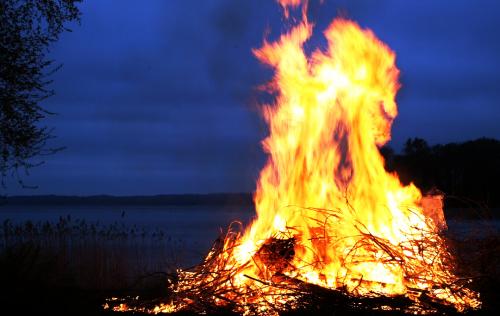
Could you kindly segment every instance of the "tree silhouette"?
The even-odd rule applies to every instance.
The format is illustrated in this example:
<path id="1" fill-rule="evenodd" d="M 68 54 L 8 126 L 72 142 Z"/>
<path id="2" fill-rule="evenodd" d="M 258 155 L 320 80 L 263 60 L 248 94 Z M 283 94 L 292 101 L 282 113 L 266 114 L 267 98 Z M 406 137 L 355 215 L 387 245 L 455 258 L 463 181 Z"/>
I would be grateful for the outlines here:
<path id="1" fill-rule="evenodd" d="M 450 199 L 448 205 L 464 206 L 463 202 L 468 201 L 496 207 L 500 206 L 500 141 L 494 139 L 482 138 L 461 143 L 453 143 L 442 145 L 429 146 L 425 140 L 417 138 L 409 138 L 405 144 L 402 153 L 396 155 L 392 149 L 384 147 L 380 150 L 386 161 L 386 168 L 390 171 L 396 171 L 402 182 L 406 184 L 413 182 L 425 192 L 435 187 L 445 192 Z"/>
<path id="2" fill-rule="evenodd" d="M 79 21 L 80 12 L 76 4 L 82 0 L 0 0 L 0 7 L 0 175 L 3 184 L 8 171 L 12 171 L 22 183 L 18 174 L 19 170 L 27 170 L 37 164 L 33 161 L 35 157 L 53 152 L 58 149 L 46 148 L 46 142 L 51 136 L 51 130 L 43 125 L 43 120 L 46 116 L 52 114 L 40 106 L 41 101 L 53 95 L 54 91 L 47 87 L 51 83 L 49 76 L 60 68 L 51 60 L 47 58 L 50 43 L 58 40 L 59 36 L 63 31 L 68 30 L 64 25 L 71 21 Z"/>

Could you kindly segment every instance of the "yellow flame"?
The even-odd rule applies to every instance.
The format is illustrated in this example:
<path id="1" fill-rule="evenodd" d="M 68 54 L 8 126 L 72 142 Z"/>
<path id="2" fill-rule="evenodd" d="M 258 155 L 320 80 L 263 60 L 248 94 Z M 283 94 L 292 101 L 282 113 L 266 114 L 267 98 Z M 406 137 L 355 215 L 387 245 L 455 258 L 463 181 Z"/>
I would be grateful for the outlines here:
<path id="1" fill-rule="evenodd" d="M 329 48 L 324 52 L 316 50 L 310 58 L 304 53 L 303 44 L 311 35 L 312 27 L 305 21 L 275 43 L 266 43 L 254 53 L 261 61 L 275 68 L 276 72 L 272 85 L 279 94 L 275 105 L 264 106 L 264 116 L 269 125 L 270 136 L 262 142 L 270 157 L 258 181 L 255 199 L 258 217 L 244 237 L 244 244 L 272 237 L 276 232 L 276 219 L 285 220 L 287 225 L 300 231 L 300 244 L 309 246 L 298 249 L 295 255 L 297 265 L 321 264 L 320 270 L 314 265 L 301 269 L 301 274 L 307 275 L 314 271 L 322 275 L 325 283 L 336 284 L 331 281 L 347 272 L 342 270 L 343 250 L 352 248 L 356 240 L 352 237 L 360 234 L 354 224 L 365 227 L 372 234 L 386 238 L 395 244 L 401 243 L 413 226 L 426 227 L 426 223 L 413 213 L 420 214 L 419 203 L 422 194 L 412 185 L 403 187 L 395 175 L 387 173 L 378 148 L 389 140 L 391 124 L 397 113 L 395 97 L 399 85 L 397 79 L 399 72 L 395 65 L 395 54 L 368 30 L 362 30 L 355 22 L 337 18 L 325 32 Z M 353 268 L 356 276 L 362 275 L 365 280 L 385 280 L 399 292 L 403 289 L 401 271 L 375 263 L 371 265 L 363 264 Z M 333 248 L 324 248 L 310 240 L 346 237 Z M 310 210 L 310 208 L 338 211 L 350 225 L 336 225 L 336 220 L 327 213 Z M 327 229 L 320 232 L 318 223 L 324 223 Z"/>

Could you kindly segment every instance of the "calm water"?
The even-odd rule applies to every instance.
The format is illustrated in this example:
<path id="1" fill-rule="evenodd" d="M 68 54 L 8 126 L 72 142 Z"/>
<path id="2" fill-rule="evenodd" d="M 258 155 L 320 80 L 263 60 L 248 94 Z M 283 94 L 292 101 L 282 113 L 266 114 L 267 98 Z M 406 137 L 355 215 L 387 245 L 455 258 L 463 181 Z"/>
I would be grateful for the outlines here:
<path id="1" fill-rule="evenodd" d="M 113 224 L 122 225 L 126 227 L 135 227 L 149 231 L 161 230 L 168 238 L 177 241 L 177 245 L 182 244 L 182 251 L 187 254 L 184 264 L 192 264 L 202 259 L 212 244 L 220 234 L 222 230 L 226 229 L 232 222 L 237 221 L 248 223 L 255 214 L 251 206 L 137 206 L 109 205 L 103 206 L 53 205 L 30 205 L 26 206 L 20 205 L 1 205 L 0 210 L 0 221 L 9 220 L 14 223 L 22 223 L 28 221 L 57 223 L 61 217 L 82 220 L 88 223 L 95 223 L 103 226 Z"/>
<path id="2" fill-rule="evenodd" d="M 222 229 L 227 228 L 233 220 L 248 223 L 254 215 L 253 209 L 249 206 L 137 206 L 109 205 L 105 206 L 49 205 L 38 206 L 34 205 L 25 206 L 19 205 L 0 205 L 0 221 L 3 222 L 8 219 L 14 223 L 21 223 L 29 220 L 33 222 L 46 222 L 57 223 L 61 217 L 69 217 L 73 220 L 77 219 L 84 220 L 88 223 L 98 223 L 102 225 L 117 224 L 126 226 L 142 228 L 150 231 L 161 230 L 168 237 L 181 242 L 183 250 L 187 255 L 184 264 L 192 264 L 202 259 L 213 242 L 219 235 Z M 496 220 L 488 222 L 481 221 L 449 220 L 448 224 L 451 232 L 466 236 L 470 234 L 481 234 L 498 233 L 500 226 L 500 221 Z"/>

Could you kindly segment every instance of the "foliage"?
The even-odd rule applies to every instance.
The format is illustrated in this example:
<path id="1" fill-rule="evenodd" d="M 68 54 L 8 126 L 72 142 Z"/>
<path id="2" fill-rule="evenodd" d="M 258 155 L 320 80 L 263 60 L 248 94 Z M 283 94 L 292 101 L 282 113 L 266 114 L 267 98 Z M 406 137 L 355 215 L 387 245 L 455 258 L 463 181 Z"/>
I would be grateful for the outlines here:
<path id="1" fill-rule="evenodd" d="M 0 157 L 0 173 L 3 181 L 8 171 L 12 171 L 20 179 L 17 172 L 21 169 L 27 170 L 35 165 L 32 158 L 56 151 L 58 149 L 46 149 L 46 142 L 51 136 L 51 130 L 41 124 L 46 116 L 52 114 L 41 106 L 40 102 L 53 95 L 54 91 L 47 87 L 52 82 L 47 78 L 59 68 L 48 56 L 50 44 L 58 40 L 60 34 L 64 31 L 68 31 L 64 24 L 73 21 L 79 21 L 80 12 L 76 4 L 82 0 L 1 0 L 0 5 Z"/>

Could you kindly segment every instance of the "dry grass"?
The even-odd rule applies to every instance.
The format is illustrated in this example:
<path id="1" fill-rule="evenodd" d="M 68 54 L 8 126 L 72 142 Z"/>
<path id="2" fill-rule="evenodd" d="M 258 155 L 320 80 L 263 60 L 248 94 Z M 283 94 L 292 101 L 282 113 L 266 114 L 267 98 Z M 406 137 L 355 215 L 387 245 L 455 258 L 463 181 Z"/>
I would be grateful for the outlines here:
<path id="1" fill-rule="evenodd" d="M 73 220 L 69 217 L 61 217 L 57 223 L 43 222 L 34 223 L 30 221 L 15 224 L 8 220 L 4 221 L 0 228 L 0 257 L 7 264 L 24 269 L 30 269 L 35 274 L 43 274 L 38 271 L 45 265 L 50 265 L 54 271 L 52 280 L 45 280 L 51 284 L 70 285 L 89 290 L 127 289 L 143 281 L 143 276 L 156 271 L 166 272 L 173 271 L 178 267 L 183 245 L 181 241 L 174 240 L 160 230 L 152 231 L 136 227 L 129 227 L 122 223 L 117 223 L 106 225 L 95 223 L 89 223 L 83 220 Z M 21 277 L 27 272 L 20 272 Z M 45 278 L 50 277 L 45 272 Z"/>

